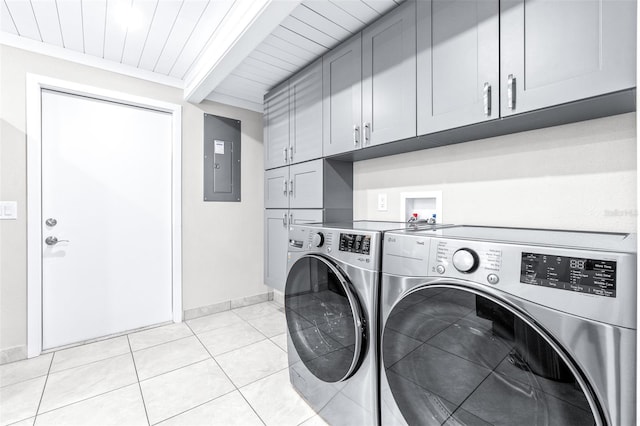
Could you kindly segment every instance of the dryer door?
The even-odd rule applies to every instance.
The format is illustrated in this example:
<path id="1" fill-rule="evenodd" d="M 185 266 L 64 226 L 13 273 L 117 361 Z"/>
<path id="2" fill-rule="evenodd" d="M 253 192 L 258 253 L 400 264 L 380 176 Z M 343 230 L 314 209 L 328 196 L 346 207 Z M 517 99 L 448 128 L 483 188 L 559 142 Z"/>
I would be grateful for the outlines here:
<path id="1" fill-rule="evenodd" d="M 344 380 L 351 376 L 359 367 L 366 349 L 366 322 L 363 316 L 360 303 L 348 279 L 340 269 L 326 258 L 316 255 L 305 255 L 295 262 L 287 277 L 285 292 L 285 310 L 289 335 L 301 360 L 311 373 L 324 382 L 336 382 Z"/>
<path id="2" fill-rule="evenodd" d="M 581 374 L 551 337 L 517 309 L 489 295 L 476 292 L 464 287 L 447 284 L 421 287 L 410 292 L 393 307 L 384 325 L 382 340 L 382 363 L 381 402 L 383 423 L 467 425 L 593 425 L 602 423 L 597 404 Z"/>

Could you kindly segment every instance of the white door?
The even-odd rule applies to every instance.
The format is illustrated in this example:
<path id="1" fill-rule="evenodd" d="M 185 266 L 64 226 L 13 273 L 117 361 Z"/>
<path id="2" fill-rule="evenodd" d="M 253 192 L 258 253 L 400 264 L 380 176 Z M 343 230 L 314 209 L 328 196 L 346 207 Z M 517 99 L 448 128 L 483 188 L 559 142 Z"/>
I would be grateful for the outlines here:
<path id="1" fill-rule="evenodd" d="M 43 350 L 171 320 L 172 316 L 171 157 L 172 116 L 168 113 L 79 96 L 42 90 L 42 221 L 42 268 Z"/>

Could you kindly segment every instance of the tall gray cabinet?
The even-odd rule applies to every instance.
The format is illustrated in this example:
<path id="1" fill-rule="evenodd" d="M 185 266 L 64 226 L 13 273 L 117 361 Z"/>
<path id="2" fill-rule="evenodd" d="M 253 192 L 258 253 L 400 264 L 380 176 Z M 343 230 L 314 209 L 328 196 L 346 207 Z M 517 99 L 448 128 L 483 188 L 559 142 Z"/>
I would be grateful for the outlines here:
<path id="1" fill-rule="evenodd" d="M 265 96 L 264 140 L 265 162 L 264 188 L 265 206 L 265 241 L 264 278 L 266 284 L 280 291 L 284 289 L 286 270 L 287 238 L 289 225 L 330 220 L 350 220 L 352 216 L 352 164 L 338 161 L 329 161 L 322 158 L 322 63 L 320 59 L 273 90 Z"/>

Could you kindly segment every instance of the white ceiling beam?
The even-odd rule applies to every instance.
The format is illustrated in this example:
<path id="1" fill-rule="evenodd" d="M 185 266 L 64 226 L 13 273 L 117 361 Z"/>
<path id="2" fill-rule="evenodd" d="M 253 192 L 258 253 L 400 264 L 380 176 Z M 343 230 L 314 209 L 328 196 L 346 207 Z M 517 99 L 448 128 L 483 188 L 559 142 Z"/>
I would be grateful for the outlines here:
<path id="1" fill-rule="evenodd" d="M 228 75 L 300 4 L 302 0 L 261 0 L 259 1 L 236 1 L 223 22 L 216 30 L 194 67 L 186 76 L 184 96 L 185 100 L 197 104 L 209 96 L 219 84 L 223 82 Z"/>

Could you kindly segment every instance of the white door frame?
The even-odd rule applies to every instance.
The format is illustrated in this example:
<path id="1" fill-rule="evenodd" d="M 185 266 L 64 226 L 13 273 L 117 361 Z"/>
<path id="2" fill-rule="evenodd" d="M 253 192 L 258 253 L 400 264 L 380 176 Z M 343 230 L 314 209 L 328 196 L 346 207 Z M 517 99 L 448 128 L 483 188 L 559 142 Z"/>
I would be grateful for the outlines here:
<path id="1" fill-rule="evenodd" d="M 42 166 L 41 153 L 42 149 L 41 128 L 42 119 L 41 96 L 42 89 L 49 89 L 65 93 L 90 97 L 97 99 L 116 102 L 170 113 L 172 117 L 172 213 L 172 317 L 174 322 L 182 322 L 182 295 L 181 268 L 182 264 L 181 227 L 181 106 L 152 99 L 80 84 L 29 73 L 26 77 L 26 94 L 27 160 L 27 354 L 29 358 L 40 355 L 42 351 L 42 204 Z"/>

